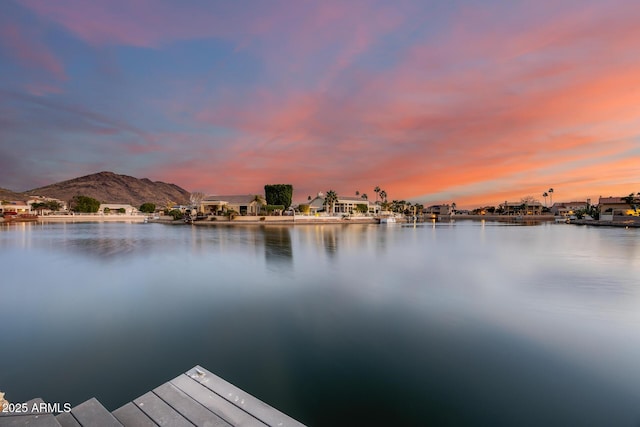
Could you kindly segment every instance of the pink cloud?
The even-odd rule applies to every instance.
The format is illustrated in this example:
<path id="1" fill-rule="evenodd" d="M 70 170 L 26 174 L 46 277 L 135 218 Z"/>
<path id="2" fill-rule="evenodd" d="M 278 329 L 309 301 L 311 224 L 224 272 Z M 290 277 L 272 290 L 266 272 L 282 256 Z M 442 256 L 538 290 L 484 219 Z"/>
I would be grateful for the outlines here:
<path id="1" fill-rule="evenodd" d="M 575 9 L 562 4 L 554 6 L 522 3 L 507 5 L 502 17 L 483 6 L 477 9 L 467 6 L 454 11 L 450 22 L 442 23 L 443 31 L 429 33 L 424 15 L 412 16 L 413 9 L 379 8 L 368 2 L 322 2 L 254 3 L 250 10 L 242 10 L 231 3 L 209 3 L 203 8 L 173 2 L 116 0 L 105 2 L 22 0 L 24 4 L 44 19 L 50 19 L 90 44 L 156 47 L 176 41 L 200 38 L 222 38 L 264 62 L 266 83 L 259 87 L 216 87 L 214 96 L 201 96 L 206 84 L 187 86 L 187 95 L 167 106 L 173 119 L 203 132 L 153 137 L 131 130 L 145 142 L 127 145 L 129 154 L 173 155 L 166 163 L 167 178 L 188 187 L 227 192 L 258 192 L 266 182 L 291 181 L 303 194 L 333 188 L 340 193 L 358 190 L 371 194 L 373 185 L 382 185 L 393 198 L 410 198 L 434 193 L 457 198 L 458 205 L 523 196 L 553 186 L 565 186 L 564 191 L 580 194 L 580 184 L 599 189 L 616 188 L 625 176 L 637 184 L 639 178 L 619 157 L 633 156 L 640 127 L 639 58 L 634 47 L 640 36 L 640 6 L 628 2 L 617 8 L 602 2 Z M 419 40 L 408 47 L 402 45 L 380 69 L 358 60 L 374 51 L 386 37 L 410 34 Z M 464 193 L 464 187 L 495 186 L 474 197 Z M 165 141 L 178 139 L 191 149 L 175 152 Z M 626 175 L 611 172 L 614 168 L 624 168 Z M 600 177 L 599 183 L 589 179 L 590 172 Z"/>
<path id="2" fill-rule="evenodd" d="M 59 81 L 63 81 L 67 79 L 62 62 L 41 42 L 33 31 L 28 31 L 12 23 L 4 23 L 0 28 L 0 43 L 24 66 L 31 69 L 41 70 L 47 72 L 54 78 Z"/>

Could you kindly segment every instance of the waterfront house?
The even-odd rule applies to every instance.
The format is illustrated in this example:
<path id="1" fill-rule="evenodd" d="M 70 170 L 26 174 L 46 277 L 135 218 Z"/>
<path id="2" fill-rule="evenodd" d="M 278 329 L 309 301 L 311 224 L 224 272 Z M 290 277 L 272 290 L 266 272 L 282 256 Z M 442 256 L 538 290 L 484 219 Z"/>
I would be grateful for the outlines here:
<path id="1" fill-rule="evenodd" d="M 541 203 L 537 201 L 533 201 L 525 202 L 519 201 L 521 202 L 506 202 L 500 205 L 500 207 L 505 214 L 510 215 L 541 215 L 543 207 Z"/>
<path id="2" fill-rule="evenodd" d="M 600 220 L 605 221 L 612 220 L 614 215 L 637 215 L 637 213 L 630 204 L 625 201 L 623 197 L 600 197 L 599 200 Z"/>
<path id="3" fill-rule="evenodd" d="M 225 212 L 230 211 L 234 211 L 242 215 L 258 215 L 262 207 L 265 204 L 263 196 L 259 196 L 259 200 L 256 199 L 256 195 L 222 195 L 218 196 L 208 196 L 201 201 L 197 211 L 205 214 L 214 215 L 224 215 Z"/>
<path id="4" fill-rule="evenodd" d="M 590 199 L 585 201 L 558 202 L 556 202 L 551 206 L 550 211 L 552 214 L 561 216 L 572 215 L 577 211 L 582 209 L 586 209 L 590 203 Z"/>
<path id="5" fill-rule="evenodd" d="M 138 213 L 138 209 L 128 204 L 102 203 L 104 204 L 100 204 L 98 211 L 99 214 L 118 214 L 133 215 Z"/>
<path id="6" fill-rule="evenodd" d="M 338 195 L 333 207 L 333 213 L 338 214 L 358 214 L 357 206 L 362 205 L 366 206 L 367 213 L 373 215 L 379 213 L 380 209 L 380 205 L 371 203 L 367 200 L 354 196 L 342 196 Z M 325 204 L 325 197 L 323 193 L 319 192 L 316 197 L 310 200 L 305 203 L 301 203 L 309 206 L 309 210 L 311 215 L 321 212 L 328 212 L 328 208 Z"/>
<path id="7" fill-rule="evenodd" d="M 375 205 L 370 207 L 368 199 L 367 201 L 359 197 L 355 197 L 343 196 L 338 195 L 338 199 L 334 206 L 334 213 L 347 214 L 351 214 L 358 213 L 357 205 L 365 205 L 368 213 L 373 211 L 369 208 L 374 208 L 373 212 L 375 212 Z"/>
<path id="8" fill-rule="evenodd" d="M 22 201 L 8 201 L 0 204 L 0 213 L 5 213 L 14 212 L 18 214 L 32 214 L 31 205 Z"/>
<path id="9" fill-rule="evenodd" d="M 318 212 L 322 212 L 326 210 L 324 203 L 325 200 L 323 192 L 319 192 L 314 198 L 302 204 L 305 204 L 309 206 L 309 212 L 312 216 L 318 213 Z"/>
<path id="10" fill-rule="evenodd" d="M 437 215 L 450 215 L 452 211 L 451 206 L 447 204 L 443 204 L 439 205 L 432 205 L 424 209 L 423 212 L 424 214 Z"/>
<path id="11" fill-rule="evenodd" d="M 43 196 L 38 196 L 30 195 L 26 203 L 31 206 L 35 204 L 44 204 L 48 203 L 53 202 L 57 203 L 59 207 L 56 212 L 66 212 L 68 209 L 67 203 L 59 199 Z M 38 215 L 47 215 L 55 212 L 44 205 L 35 210 Z"/>

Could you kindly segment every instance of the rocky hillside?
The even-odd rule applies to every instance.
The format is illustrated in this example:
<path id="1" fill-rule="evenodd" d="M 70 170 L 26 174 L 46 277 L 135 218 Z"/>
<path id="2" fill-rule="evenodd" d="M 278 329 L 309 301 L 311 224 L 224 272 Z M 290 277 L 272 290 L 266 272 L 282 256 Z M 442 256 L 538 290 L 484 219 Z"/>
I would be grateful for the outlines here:
<path id="1" fill-rule="evenodd" d="M 11 201 L 17 201 L 26 200 L 26 198 L 24 194 L 18 193 L 13 192 L 13 191 L 2 188 L 0 188 L 0 201 L 4 200 Z"/>
<path id="2" fill-rule="evenodd" d="M 107 172 L 102 172 L 85 176 L 26 191 L 23 194 L 53 197 L 67 202 L 77 195 L 89 196 L 102 202 L 115 203 L 126 203 L 137 207 L 146 202 L 154 203 L 159 206 L 163 206 L 169 201 L 179 204 L 184 204 L 188 202 L 190 193 L 179 186 L 158 181 L 154 182 L 146 178 L 140 179 L 134 177 Z"/>

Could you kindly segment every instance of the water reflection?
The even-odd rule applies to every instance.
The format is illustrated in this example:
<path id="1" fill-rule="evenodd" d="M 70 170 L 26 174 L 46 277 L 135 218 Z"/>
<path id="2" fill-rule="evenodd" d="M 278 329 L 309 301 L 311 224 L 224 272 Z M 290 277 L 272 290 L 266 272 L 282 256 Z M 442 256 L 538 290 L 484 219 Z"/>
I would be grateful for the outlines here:
<path id="1" fill-rule="evenodd" d="M 632 425 L 639 420 L 640 383 L 638 327 L 640 320 L 639 230 L 601 229 L 551 224 L 523 228 L 516 224 L 458 222 L 390 227 L 355 225 L 202 227 L 120 224 L 52 225 L 3 228 L 0 234 L 2 289 L 0 296 L 0 324 L 6 325 L 0 350 L 0 384 L 14 402 L 41 396 L 47 400 L 80 402 L 96 395 L 113 409 L 198 362 L 309 425 L 349 425 L 355 418 L 363 425 Z"/>
<path id="2" fill-rule="evenodd" d="M 260 228 L 263 236 L 265 260 L 269 266 L 279 270 L 283 268 L 291 268 L 293 261 L 293 251 L 290 231 L 290 227 L 286 226 L 264 226 Z"/>

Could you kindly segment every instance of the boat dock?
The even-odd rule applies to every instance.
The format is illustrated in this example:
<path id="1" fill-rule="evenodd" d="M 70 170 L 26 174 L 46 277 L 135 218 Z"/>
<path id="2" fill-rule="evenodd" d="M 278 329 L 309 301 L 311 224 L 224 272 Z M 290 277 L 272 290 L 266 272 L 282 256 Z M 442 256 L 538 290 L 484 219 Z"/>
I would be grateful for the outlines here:
<path id="1" fill-rule="evenodd" d="M 189 426 L 215 427 L 244 426 L 268 426 L 281 427 L 294 426 L 299 427 L 304 425 L 205 369 L 197 366 L 113 411 L 109 412 L 97 399 L 93 398 L 57 415 L 44 409 L 47 405 L 40 399 L 35 399 L 27 403 L 29 408 L 44 408 L 24 413 L 5 413 L 0 415 L 0 426 L 74 427 L 89 426 L 121 427 L 136 426 Z"/>

